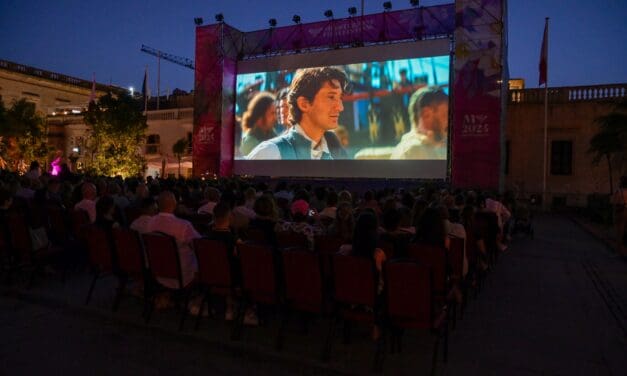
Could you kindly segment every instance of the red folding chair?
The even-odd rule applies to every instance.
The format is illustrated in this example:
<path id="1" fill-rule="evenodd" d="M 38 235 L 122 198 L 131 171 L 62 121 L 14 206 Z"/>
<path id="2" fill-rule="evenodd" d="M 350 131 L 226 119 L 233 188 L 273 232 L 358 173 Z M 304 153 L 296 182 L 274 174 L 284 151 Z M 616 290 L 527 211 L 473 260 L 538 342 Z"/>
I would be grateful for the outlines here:
<path id="1" fill-rule="evenodd" d="M 336 254 L 332 260 L 334 287 L 334 300 L 337 305 L 337 318 L 344 321 L 344 343 L 350 343 L 350 322 L 357 322 L 373 326 L 375 322 L 377 291 L 378 280 L 377 282 L 374 259 Z M 376 344 L 375 357 L 375 367 L 379 360 L 382 344 L 379 339 Z M 333 340 L 334 332 L 334 327 L 331 331 L 331 341 Z"/>
<path id="2" fill-rule="evenodd" d="M 95 225 L 88 225 L 85 232 L 87 241 L 88 261 L 93 273 L 93 278 L 85 301 L 85 305 L 89 304 L 95 286 L 98 279 L 104 278 L 113 275 L 115 271 L 113 252 L 112 245 L 105 230 Z"/>
<path id="3" fill-rule="evenodd" d="M 118 268 L 117 272 L 120 283 L 114 302 L 113 311 L 117 310 L 128 280 L 131 279 L 142 282 L 144 287 L 144 297 L 147 298 L 150 290 L 150 280 L 147 274 L 148 273 L 144 250 L 140 236 L 136 231 L 125 228 L 113 228 L 112 233 L 114 246 L 118 262 Z"/>
<path id="4" fill-rule="evenodd" d="M 437 354 L 440 337 L 444 337 L 443 355 L 446 363 L 448 352 L 448 329 L 446 308 L 438 305 L 434 301 L 432 283 L 432 268 L 416 262 L 408 261 L 391 261 L 384 264 L 385 294 L 386 299 L 385 310 L 386 318 L 391 328 L 392 338 L 392 351 L 402 352 L 401 336 L 403 329 L 427 329 L 435 332 L 436 338 L 433 351 L 432 364 L 432 374 L 437 362 Z M 384 357 L 380 356 L 381 363 L 376 368 L 382 370 Z"/>
<path id="5" fill-rule="evenodd" d="M 329 300 L 324 291 L 321 270 L 321 259 L 320 255 L 304 250 L 290 250 L 282 252 L 283 266 L 285 282 L 285 314 L 282 320 L 277 341 L 278 347 L 282 348 L 284 337 L 284 328 L 291 312 L 294 311 L 306 314 L 323 315 L 329 316 L 331 325 L 332 325 L 334 318 L 330 317 L 331 309 L 331 305 Z M 329 355 L 329 343 L 331 331 L 331 326 L 330 326 L 322 351 L 322 358 L 327 359 Z"/>
<path id="6" fill-rule="evenodd" d="M 205 304 L 211 307 L 211 296 L 216 295 L 226 297 L 230 295 L 234 295 L 234 269 L 237 265 L 232 265 L 234 261 L 229 253 L 228 246 L 224 241 L 204 238 L 194 240 L 194 248 L 198 263 L 198 283 L 204 292 L 196 322 L 195 329 L 198 329 L 200 321 Z"/>
<path id="7" fill-rule="evenodd" d="M 149 268 L 152 281 L 151 285 L 159 286 L 163 290 L 171 291 L 178 298 L 182 297 L 184 304 L 181 310 L 181 316 L 179 324 L 179 330 L 182 330 L 187 313 L 187 308 L 192 287 L 194 286 L 195 280 L 184 283 L 179 253 L 175 238 L 169 235 L 161 233 L 144 233 L 142 237 L 150 269 Z M 151 293 L 145 318 L 147 323 L 150 319 L 154 307 L 155 293 Z M 169 279 L 177 281 L 177 288 L 168 287 L 158 283 L 159 279 Z"/>
<path id="8" fill-rule="evenodd" d="M 280 249 L 294 248 L 308 250 L 308 241 L 306 235 L 292 231 L 280 231 L 276 233 L 277 245 Z"/>
<path id="9" fill-rule="evenodd" d="M 42 272 L 45 266 L 59 261 L 63 249 L 52 245 L 44 238 L 42 244 L 33 243 L 31 236 L 31 227 L 27 220 L 26 215 L 22 212 L 13 211 L 7 215 L 7 224 L 10 240 L 8 249 L 9 269 L 9 282 L 12 272 L 21 270 L 27 268 L 32 268 L 31 274 L 29 280 L 28 287 L 31 287 L 38 272 Z M 41 235 L 47 237 L 47 233 L 40 227 Z"/>
<path id="10" fill-rule="evenodd" d="M 241 334 L 241 330 L 243 323 L 245 310 L 251 307 L 254 303 L 258 303 L 270 306 L 278 306 L 281 302 L 279 290 L 278 274 L 276 268 L 277 264 L 275 260 L 274 250 L 271 246 L 246 243 L 241 243 L 237 245 L 241 263 L 242 277 L 242 300 L 239 305 L 235 325 L 233 326 L 232 339 L 239 339 Z"/>

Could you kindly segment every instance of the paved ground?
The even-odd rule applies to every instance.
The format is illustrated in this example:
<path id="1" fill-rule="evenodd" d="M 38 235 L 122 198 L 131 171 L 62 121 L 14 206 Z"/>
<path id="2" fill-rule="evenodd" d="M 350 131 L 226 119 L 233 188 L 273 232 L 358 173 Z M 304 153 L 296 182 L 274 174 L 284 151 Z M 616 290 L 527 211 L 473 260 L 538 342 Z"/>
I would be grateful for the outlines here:
<path id="1" fill-rule="evenodd" d="M 48 275 L 30 290 L 24 290 L 22 281 L 0 291 L 0 375 L 61 374 L 150 374 L 321 374 L 348 373 L 361 374 L 369 372 L 374 348 L 368 338 L 369 328 L 355 328 L 350 346 L 335 340 L 331 362 L 322 364 L 318 359 L 328 321 L 322 320 L 312 323 L 308 334 L 303 333 L 299 326 L 292 322 L 286 340 L 286 349 L 278 354 L 272 347 L 276 326 L 272 321 L 265 327 L 246 328 L 241 342 L 228 341 L 228 326 L 223 320 L 204 320 L 199 331 L 193 331 L 191 321 L 181 333 L 176 330 L 177 312 L 156 312 L 148 326 L 140 320 L 141 302 L 133 297 L 126 298 L 116 314 L 110 312 L 113 281 L 104 281 L 96 286 L 93 302 L 86 308 L 83 303 L 90 278 L 85 273 L 75 273 L 62 283 L 56 275 Z M 535 239 L 516 238 L 510 250 L 502 257 L 477 300 L 470 302 L 464 318 L 450 334 L 450 355 L 448 364 L 439 363 L 436 373 L 446 375 L 626 375 L 627 364 L 627 263 L 612 256 L 606 247 L 568 219 L 555 216 L 538 216 L 536 220 Z M 428 333 L 410 333 L 404 338 L 404 353 L 386 356 L 385 374 L 423 374 L 429 371 L 432 340 Z"/>

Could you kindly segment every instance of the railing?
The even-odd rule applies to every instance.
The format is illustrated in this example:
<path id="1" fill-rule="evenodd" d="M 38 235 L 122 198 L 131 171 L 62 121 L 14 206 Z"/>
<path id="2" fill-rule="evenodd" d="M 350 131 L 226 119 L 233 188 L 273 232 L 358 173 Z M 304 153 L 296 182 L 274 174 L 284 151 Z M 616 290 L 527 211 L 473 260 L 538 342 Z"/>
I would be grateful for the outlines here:
<path id="1" fill-rule="evenodd" d="M 627 99 L 627 84 L 615 84 L 611 85 L 580 86 L 570 87 L 557 87 L 548 89 L 548 103 L 564 103 L 594 101 L 614 101 Z M 530 89 L 510 90 L 508 100 L 510 104 L 529 103 L 544 103 L 545 93 L 544 89 L 540 88 L 538 89 Z"/>
<path id="2" fill-rule="evenodd" d="M 170 120 L 189 119 L 193 118 L 193 108 L 185 108 L 181 109 L 162 110 L 156 111 L 148 111 L 146 115 L 148 121 Z"/>
<path id="3" fill-rule="evenodd" d="M 11 71 L 32 76 L 40 77 L 40 78 L 63 83 L 84 88 L 91 90 L 92 82 L 90 81 L 61 74 L 40 69 L 12 62 L 4 60 L 0 60 L 0 68 Z M 121 91 L 125 91 L 126 89 L 109 85 L 105 85 L 96 83 L 96 90 L 105 92 L 112 91 L 116 92 Z"/>

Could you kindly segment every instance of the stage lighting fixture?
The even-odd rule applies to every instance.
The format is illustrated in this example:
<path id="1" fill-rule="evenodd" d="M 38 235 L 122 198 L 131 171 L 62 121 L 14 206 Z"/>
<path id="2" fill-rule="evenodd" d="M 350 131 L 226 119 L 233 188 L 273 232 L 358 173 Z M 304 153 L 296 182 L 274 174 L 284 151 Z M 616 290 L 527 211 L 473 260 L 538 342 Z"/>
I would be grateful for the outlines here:
<path id="1" fill-rule="evenodd" d="M 324 16 L 330 19 L 333 18 L 333 14 L 332 10 L 329 9 L 324 12 Z"/>
<path id="2" fill-rule="evenodd" d="M 420 6 L 419 5 L 419 0 L 410 0 L 410 4 L 414 7 Z"/>
<path id="3" fill-rule="evenodd" d="M 384 10 L 388 11 L 392 9 L 392 3 L 389 1 L 387 1 L 383 3 L 383 6 Z"/>
<path id="4" fill-rule="evenodd" d="M 355 7 L 349 7 L 348 10 L 349 15 L 352 16 L 356 15 L 357 13 L 357 8 Z"/>
<path id="5" fill-rule="evenodd" d="M 271 28 L 275 27 L 277 24 L 277 20 L 274 18 L 270 18 L 268 22 Z"/>
<path id="6" fill-rule="evenodd" d="M 194 22 L 196 26 L 201 26 L 203 23 L 203 18 L 199 17 L 195 18 L 194 17 Z"/>
<path id="7" fill-rule="evenodd" d="M 222 13 L 219 13 L 215 15 L 215 18 L 216 22 L 220 23 L 224 22 L 224 17 Z"/>
<path id="8" fill-rule="evenodd" d="M 294 15 L 292 19 L 292 21 L 296 24 L 300 24 L 301 22 L 301 17 L 298 15 Z"/>

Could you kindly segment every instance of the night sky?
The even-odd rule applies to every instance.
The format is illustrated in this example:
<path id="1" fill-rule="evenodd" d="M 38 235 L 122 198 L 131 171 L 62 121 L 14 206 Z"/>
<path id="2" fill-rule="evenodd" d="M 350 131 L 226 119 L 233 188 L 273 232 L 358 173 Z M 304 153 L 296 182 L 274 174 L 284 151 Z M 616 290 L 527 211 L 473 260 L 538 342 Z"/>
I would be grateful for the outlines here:
<path id="1" fill-rule="evenodd" d="M 159 0 L 144 1 L 130 0 L 93 1 L 77 0 L 0 0 L 0 58 L 89 80 L 94 72 L 98 82 L 140 89 L 146 64 L 148 66 L 152 93 L 156 91 L 156 58 L 139 51 L 143 44 L 183 57 L 194 58 L 194 17 L 203 17 L 206 23 L 214 23 L 214 14 L 223 13 L 227 23 L 243 31 L 249 31 L 268 28 L 268 18 L 276 18 L 279 26 L 290 25 L 293 14 L 300 14 L 303 23 L 324 20 L 324 10 L 331 9 L 337 18 L 347 17 L 347 7 L 360 7 L 360 0 L 287 1 L 237 0 L 214 1 L 200 0 L 171 1 Z M 527 87 L 537 87 L 540 47 L 545 17 L 550 17 L 549 86 L 569 86 L 627 82 L 627 1 L 623 0 L 510 0 L 508 4 L 509 18 L 509 65 L 511 78 L 525 78 Z M 193 86 L 193 70 L 161 61 L 161 87 L 163 94 L 168 89 L 180 88 L 189 91 Z M 381 13 L 383 1 L 365 0 L 365 14 Z M 409 1 L 392 1 L 395 10 L 410 8 Z M 420 1 L 425 6 L 449 3 L 445 1 Z"/>

